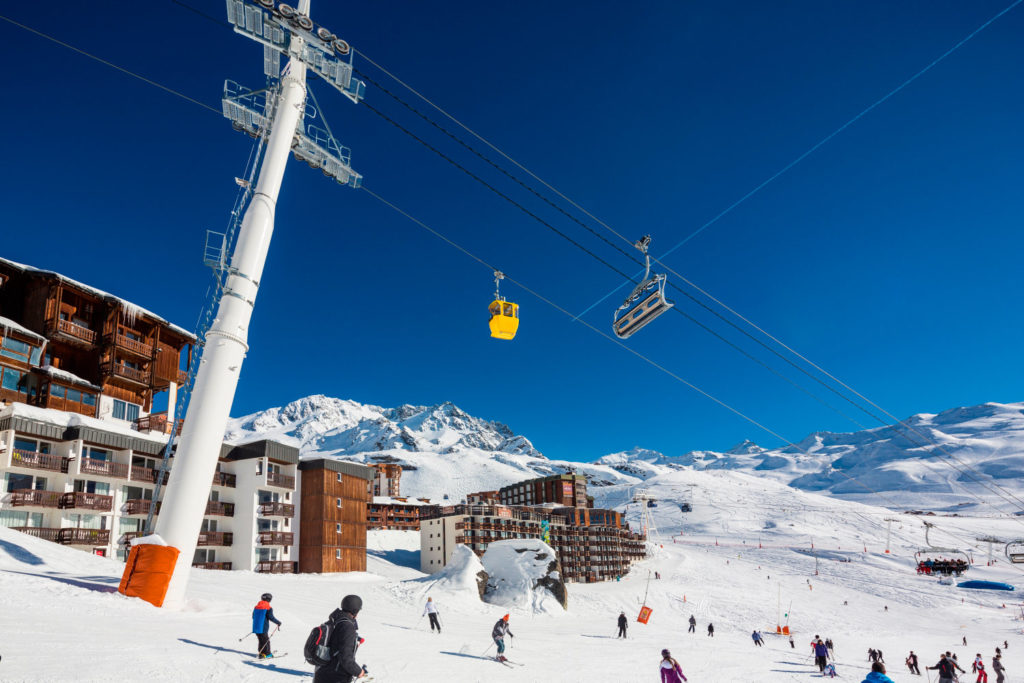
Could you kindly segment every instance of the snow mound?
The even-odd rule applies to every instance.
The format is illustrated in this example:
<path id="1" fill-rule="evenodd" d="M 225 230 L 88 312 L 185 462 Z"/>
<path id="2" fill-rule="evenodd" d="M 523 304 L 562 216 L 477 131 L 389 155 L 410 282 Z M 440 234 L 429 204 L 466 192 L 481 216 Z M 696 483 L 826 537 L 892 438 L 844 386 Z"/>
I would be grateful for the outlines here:
<path id="1" fill-rule="evenodd" d="M 432 588 L 459 593 L 471 592 L 478 596 L 482 599 L 488 582 L 488 574 L 485 570 L 480 560 L 467 545 L 456 545 L 451 559 L 444 569 L 432 575 L 420 580 L 433 582 Z"/>
<path id="2" fill-rule="evenodd" d="M 487 587 L 483 598 L 487 602 L 508 607 L 519 607 L 536 613 L 549 612 L 557 613 L 567 609 L 567 593 L 562 578 L 557 556 L 552 548 L 539 539 L 521 539 L 490 543 L 482 559 L 483 565 L 488 575 Z"/>

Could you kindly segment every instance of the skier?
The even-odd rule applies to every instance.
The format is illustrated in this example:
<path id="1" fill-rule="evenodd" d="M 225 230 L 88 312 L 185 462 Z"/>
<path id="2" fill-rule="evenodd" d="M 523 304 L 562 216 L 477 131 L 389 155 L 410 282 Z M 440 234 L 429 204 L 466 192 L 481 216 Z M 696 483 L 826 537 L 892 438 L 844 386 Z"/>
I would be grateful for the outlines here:
<path id="1" fill-rule="evenodd" d="M 761 641 L 761 636 L 757 630 L 754 630 L 752 634 L 753 643 L 757 646 L 763 646 L 763 643 Z"/>
<path id="2" fill-rule="evenodd" d="M 792 635 L 790 635 L 789 640 L 789 644 L 791 645 L 791 649 L 795 649 L 795 643 L 793 638 Z"/>
<path id="3" fill-rule="evenodd" d="M 689 626 L 688 633 L 695 633 L 696 620 L 694 615 L 691 615 L 689 619 Z"/>
<path id="4" fill-rule="evenodd" d="M 884 664 L 880 662 L 874 662 L 871 671 L 867 676 L 862 683 L 894 683 L 892 679 L 886 675 L 886 670 Z"/>
<path id="5" fill-rule="evenodd" d="M 868 653 L 868 660 L 874 663 L 878 661 L 878 654 L 873 648 L 869 648 Z"/>
<path id="6" fill-rule="evenodd" d="M 257 635 L 258 647 L 258 657 L 262 659 L 274 657 L 270 645 L 270 639 L 268 633 L 270 621 L 276 624 L 279 629 L 282 623 L 274 617 L 273 610 L 269 604 L 272 599 L 271 593 L 264 593 L 254 608 L 252 615 L 252 632 Z"/>
<path id="7" fill-rule="evenodd" d="M 955 676 L 957 670 L 964 671 L 948 655 L 942 654 L 939 661 L 935 666 L 925 668 L 932 670 L 938 670 L 939 674 L 938 683 L 953 683 Z"/>
<path id="8" fill-rule="evenodd" d="M 342 601 L 339 609 L 335 609 L 328 619 L 332 629 L 328 645 L 332 653 L 331 664 L 317 667 L 313 679 L 313 683 L 349 683 L 355 678 L 362 678 L 365 674 L 364 669 L 355 662 L 355 651 L 361 641 L 358 635 L 358 626 L 356 618 L 362 607 L 362 599 L 356 595 L 347 595 Z"/>
<path id="9" fill-rule="evenodd" d="M 965 635 L 963 635 L 962 638 L 962 642 L 964 646 L 967 646 L 967 640 Z"/>
<path id="10" fill-rule="evenodd" d="M 826 638 L 825 643 L 830 658 L 834 660 L 834 646 L 833 642 L 830 638 Z"/>
<path id="11" fill-rule="evenodd" d="M 508 660 L 503 654 L 505 649 L 504 640 L 505 634 L 508 634 L 510 638 L 515 636 L 509 629 L 509 615 L 507 614 L 500 618 L 496 623 L 492 630 L 491 636 L 497 646 L 497 654 L 496 661 L 503 662 Z"/>
<path id="12" fill-rule="evenodd" d="M 911 650 L 906 660 L 907 667 L 913 674 L 920 675 L 917 655 Z"/>
<path id="13" fill-rule="evenodd" d="M 824 674 L 824 669 L 827 664 L 828 650 L 824 643 L 820 638 L 815 645 L 815 660 L 820 672 Z"/>
<path id="14" fill-rule="evenodd" d="M 712 623 L 709 623 L 707 629 L 709 638 L 714 636 L 714 627 Z"/>
<path id="15" fill-rule="evenodd" d="M 979 652 L 972 665 L 972 671 L 977 673 L 976 683 L 988 683 L 988 678 L 987 673 L 985 670 L 984 662 Z"/>
<path id="16" fill-rule="evenodd" d="M 624 612 L 620 612 L 617 623 L 618 625 L 618 637 L 625 638 L 627 637 L 627 626 L 628 622 Z"/>
<path id="17" fill-rule="evenodd" d="M 441 633 L 441 627 L 439 621 L 439 613 L 437 609 L 436 604 L 432 602 L 432 597 L 428 597 L 427 602 L 424 609 L 423 614 L 429 616 L 431 631 L 432 633 L 436 627 L 438 635 Z"/>
<path id="18" fill-rule="evenodd" d="M 1001 658 L 1001 654 L 997 654 L 992 661 L 992 667 L 997 677 L 995 683 L 1004 683 L 1004 673 L 1005 669 L 1002 664 Z M 1004 649 L 1006 646 L 1005 641 L 1004 643 Z"/>
<path id="19" fill-rule="evenodd" d="M 661 679 L 661 683 L 682 683 L 688 680 L 681 670 L 680 666 L 676 660 L 672 658 L 668 649 L 663 649 L 661 652 L 663 658 L 659 667 Z"/>
<path id="20" fill-rule="evenodd" d="M 834 663 L 828 663 L 822 673 L 823 677 L 827 676 L 831 678 L 835 678 L 838 674 L 836 672 Z"/>

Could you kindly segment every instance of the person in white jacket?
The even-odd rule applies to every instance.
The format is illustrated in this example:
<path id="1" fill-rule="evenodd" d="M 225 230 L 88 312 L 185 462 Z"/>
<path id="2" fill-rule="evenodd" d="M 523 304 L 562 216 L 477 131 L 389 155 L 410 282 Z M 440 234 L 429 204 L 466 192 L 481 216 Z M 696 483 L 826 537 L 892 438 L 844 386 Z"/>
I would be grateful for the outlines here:
<path id="1" fill-rule="evenodd" d="M 439 613 L 436 606 L 431 597 L 428 597 L 423 614 L 425 615 L 429 615 L 430 624 L 432 633 L 436 627 L 438 635 L 441 631 L 441 628 L 438 617 Z"/>

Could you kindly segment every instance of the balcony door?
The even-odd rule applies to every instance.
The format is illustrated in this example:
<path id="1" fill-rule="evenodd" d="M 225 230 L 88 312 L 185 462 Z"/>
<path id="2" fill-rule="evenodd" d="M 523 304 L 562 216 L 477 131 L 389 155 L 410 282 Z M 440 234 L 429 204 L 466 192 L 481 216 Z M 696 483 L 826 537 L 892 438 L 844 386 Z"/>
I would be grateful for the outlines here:
<path id="1" fill-rule="evenodd" d="M 74 491 L 77 492 L 91 493 L 101 495 L 109 495 L 110 491 L 110 485 L 105 482 L 99 482 L 88 480 L 75 479 L 74 482 Z"/>
<path id="2" fill-rule="evenodd" d="M 46 490 L 47 478 L 33 475 L 22 474 L 7 472 L 7 485 L 5 490 L 9 493 L 18 490 Z"/>

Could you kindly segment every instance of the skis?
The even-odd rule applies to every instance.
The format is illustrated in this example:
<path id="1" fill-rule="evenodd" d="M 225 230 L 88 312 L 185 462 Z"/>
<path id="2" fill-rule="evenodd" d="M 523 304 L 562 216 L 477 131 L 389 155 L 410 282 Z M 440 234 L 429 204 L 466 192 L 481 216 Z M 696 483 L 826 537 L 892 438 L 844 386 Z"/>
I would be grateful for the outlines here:
<path id="1" fill-rule="evenodd" d="M 262 658 L 257 656 L 257 663 L 263 663 L 272 662 L 275 660 L 285 657 L 289 654 L 286 652 L 280 653 L 276 652 L 270 657 L 264 657 Z"/>
<path id="2" fill-rule="evenodd" d="M 506 660 L 500 660 L 495 658 L 495 661 L 511 668 L 518 666 L 525 666 L 525 664 L 517 662 L 513 662 L 509 660 L 505 659 Z"/>

